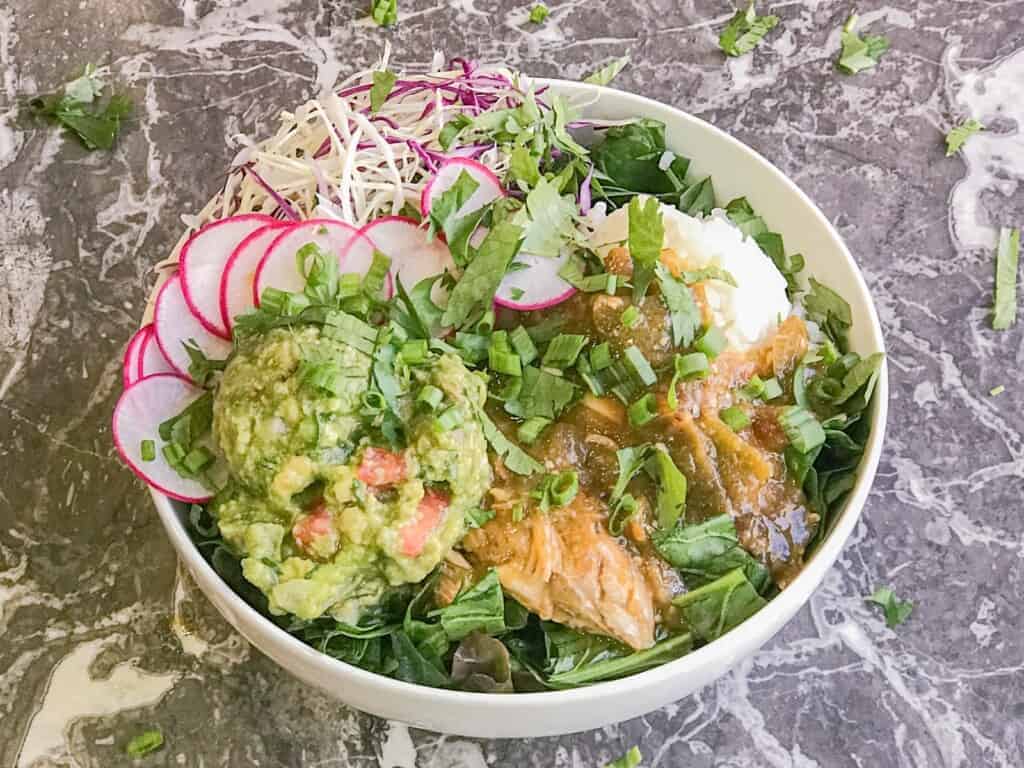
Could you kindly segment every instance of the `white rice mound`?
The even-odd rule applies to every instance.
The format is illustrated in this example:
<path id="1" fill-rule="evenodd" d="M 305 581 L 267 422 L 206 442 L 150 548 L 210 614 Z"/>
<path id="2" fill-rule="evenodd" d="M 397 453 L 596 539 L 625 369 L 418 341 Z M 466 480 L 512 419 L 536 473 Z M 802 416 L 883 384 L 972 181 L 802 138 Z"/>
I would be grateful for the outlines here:
<path id="1" fill-rule="evenodd" d="M 707 300 L 713 315 L 714 325 L 722 329 L 730 345 L 738 349 L 745 349 L 764 341 L 793 310 L 786 294 L 786 281 L 771 260 L 756 243 L 731 222 L 723 210 L 717 209 L 705 218 L 692 217 L 669 205 L 660 204 L 665 232 L 663 248 L 670 248 L 680 256 L 689 271 L 713 265 L 728 271 L 737 283 L 736 288 L 717 280 L 708 281 L 705 286 Z M 590 239 L 591 247 L 603 259 L 613 247 L 626 244 L 628 237 L 628 208 L 622 207 L 598 222 Z"/>

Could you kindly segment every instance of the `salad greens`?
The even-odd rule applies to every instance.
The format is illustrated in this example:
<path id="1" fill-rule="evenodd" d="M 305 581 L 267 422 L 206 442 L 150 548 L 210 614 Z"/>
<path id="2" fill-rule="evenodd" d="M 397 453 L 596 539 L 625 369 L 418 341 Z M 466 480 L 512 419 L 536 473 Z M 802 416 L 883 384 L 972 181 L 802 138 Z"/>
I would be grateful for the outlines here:
<path id="1" fill-rule="evenodd" d="M 550 13 L 550 11 L 544 3 L 536 3 L 531 9 L 529 16 L 529 21 L 534 24 L 540 25 L 546 20 Z"/>
<path id="2" fill-rule="evenodd" d="M 630 59 L 627 55 L 613 60 L 608 64 L 600 68 L 583 79 L 584 83 L 602 86 L 608 86 L 629 63 Z"/>
<path id="3" fill-rule="evenodd" d="M 881 57 L 890 47 L 889 41 L 886 37 L 878 35 L 861 38 L 856 31 L 856 26 L 859 18 L 858 14 L 853 13 L 844 25 L 841 34 L 842 49 L 837 65 L 841 72 L 852 75 L 867 69 L 873 68 L 878 64 Z"/>
<path id="4" fill-rule="evenodd" d="M 755 1 L 751 0 L 747 8 L 737 12 L 720 34 L 719 43 L 721 50 L 728 56 L 737 57 L 750 52 L 759 44 L 766 34 L 778 24 L 780 17 L 773 15 L 758 17 L 755 11 Z"/>

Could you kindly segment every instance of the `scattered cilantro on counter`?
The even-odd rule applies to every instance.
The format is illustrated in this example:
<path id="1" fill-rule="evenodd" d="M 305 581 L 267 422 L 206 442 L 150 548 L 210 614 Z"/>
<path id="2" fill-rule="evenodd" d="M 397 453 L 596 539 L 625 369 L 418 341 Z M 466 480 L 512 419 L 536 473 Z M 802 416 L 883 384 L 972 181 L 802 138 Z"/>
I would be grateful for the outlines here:
<path id="1" fill-rule="evenodd" d="M 615 59 L 607 65 L 597 70 L 583 79 L 583 83 L 606 86 L 629 64 L 630 60 L 629 56 L 626 56 Z"/>
<path id="2" fill-rule="evenodd" d="M 398 19 L 397 12 L 397 0 L 371 0 L 370 16 L 379 26 L 390 26 L 396 23 Z"/>
<path id="3" fill-rule="evenodd" d="M 532 8 L 529 15 L 529 21 L 534 24 L 540 25 L 546 20 L 550 13 L 550 12 L 546 5 L 542 3 L 536 3 Z"/>
<path id="4" fill-rule="evenodd" d="M 29 101 L 29 107 L 36 115 L 61 125 L 77 136 L 88 150 L 111 150 L 121 126 L 121 120 L 132 111 L 132 102 L 128 97 L 118 94 L 111 95 L 104 105 L 100 103 L 104 84 L 94 65 L 88 64 L 82 75 L 66 84 L 59 94 L 37 97 Z"/>
<path id="5" fill-rule="evenodd" d="M 1020 230 L 1003 227 L 1000 231 L 996 259 L 996 277 L 992 323 L 993 330 L 1006 330 L 1015 323 L 1017 312 L 1017 279 L 1020 239 Z"/>
<path id="6" fill-rule="evenodd" d="M 159 729 L 150 729 L 140 733 L 131 739 L 125 747 L 125 752 L 130 756 L 134 758 L 142 757 L 160 749 L 163 746 L 164 740 L 162 733 Z"/>
<path id="7" fill-rule="evenodd" d="M 851 75 L 876 66 L 882 56 L 890 47 L 889 40 L 883 36 L 869 36 L 861 38 L 855 30 L 859 15 L 853 12 L 843 27 L 841 36 L 842 50 L 837 64 L 839 69 L 843 72 Z"/>
<path id="8" fill-rule="evenodd" d="M 642 759 L 642 754 L 637 746 L 633 746 L 630 750 L 617 760 L 607 764 L 604 768 L 638 768 Z"/>
<path id="9" fill-rule="evenodd" d="M 892 589 L 888 587 L 880 587 L 870 596 L 864 599 L 869 602 L 882 606 L 887 626 L 893 628 L 903 623 L 910 615 L 913 609 L 913 603 L 909 601 L 902 601 L 898 599 Z"/>
<path id="10" fill-rule="evenodd" d="M 1005 385 L 998 385 L 989 390 L 989 394 L 994 397 L 1002 394 L 1005 390 Z"/>
<path id="11" fill-rule="evenodd" d="M 375 113 L 380 110 L 394 86 L 397 79 L 395 74 L 387 70 L 373 72 L 372 77 L 372 86 L 370 92 L 371 113 Z"/>
<path id="12" fill-rule="evenodd" d="M 985 130 L 985 125 L 972 118 L 950 130 L 945 139 L 947 147 L 946 156 L 948 157 L 957 153 L 971 136 L 981 131 Z"/>
<path id="13" fill-rule="evenodd" d="M 752 0 L 746 9 L 737 11 L 721 33 L 719 39 L 720 48 L 727 55 L 731 57 L 738 57 L 751 51 L 758 45 L 768 32 L 778 24 L 780 17 L 773 15 L 758 17 L 755 11 L 755 4 Z"/>

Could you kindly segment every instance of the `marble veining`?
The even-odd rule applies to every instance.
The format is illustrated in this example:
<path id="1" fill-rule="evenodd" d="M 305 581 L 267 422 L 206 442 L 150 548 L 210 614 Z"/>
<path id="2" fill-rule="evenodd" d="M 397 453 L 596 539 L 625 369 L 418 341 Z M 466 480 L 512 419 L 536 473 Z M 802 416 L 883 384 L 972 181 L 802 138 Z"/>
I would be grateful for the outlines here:
<path id="1" fill-rule="evenodd" d="M 761 2 L 783 21 L 752 57 L 726 61 L 716 49 L 716 33 L 732 5 L 708 0 L 554 0 L 545 26 L 527 23 L 529 4 L 484 0 L 399 0 L 400 24 L 390 31 L 368 24 L 362 4 L 328 0 L 7 0 L 0 13 L 0 766 L 127 766 L 122 745 L 141 729 L 158 724 L 167 743 L 149 764 L 196 766 L 378 766 L 382 768 L 595 767 L 640 743 L 648 766 L 708 768 L 964 768 L 1024 765 L 1024 419 L 1022 327 L 998 335 L 988 328 L 994 234 L 1000 224 L 1024 225 L 1024 8 L 1023 0 L 863 0 L 862 25 L 889 35 L 894 46 L 876 71 L 845 78 L 833 66 L 849 4 L 835 0 Z M 141 313 L 154 266 L 213 191 L 234 153 L 233 134 L 268 132 L 277 114 L 376 58 L 388 39 L 398 65 L 424 66 L 439 52 L 507 63 L 530 73 L 575 78 L 622 54 L 634 60 L 617 85 L 699 114 L 765 154 L 808 192 L 847 239 L 876 298 L 886 336 L 893 388 L 886 451 L 863 519 L 838 563 L 805 609 L 765 649 L 710 687 L 646 717 L 589 733 L 530 741 L 470 740 L 417 731 L 362 715 L 300 685 L 237 637 L 180 571 L 143 489 L 114 457 L 108 419 L 120 387 L 121 352 Z M 17 116 L 19 100 L 55 87 L 88 61 L 102 63 L 138 104 L 114 153 L 86 153 L 58 132 Z M 916 602 L 911 621 L 893 632 L 862 598 L 883 582 Z M 989 126 L 957 157 L 945 158 L 942 137 L 951 125 L 968 116 Z"/>

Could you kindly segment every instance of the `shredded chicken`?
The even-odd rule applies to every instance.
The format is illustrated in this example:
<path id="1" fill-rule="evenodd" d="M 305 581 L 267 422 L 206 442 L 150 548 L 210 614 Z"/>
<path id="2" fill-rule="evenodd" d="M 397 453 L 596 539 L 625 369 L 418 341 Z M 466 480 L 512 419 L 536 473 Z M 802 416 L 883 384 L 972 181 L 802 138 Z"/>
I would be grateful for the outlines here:
<path id="1" fill-rule="evenodd" d="M 650 583 L 640 565 L 605 528 L 606 509 L 596 500 L 581 492 L 569 506 L 545 513 L 534 512 L 518 523 L 505 516 L 497 517 L 482 528 L 470 532 L 462 543 L 470 560 L 479 566 L 496 567 L 503 589 L 541 618 L 562 623 L 579 630 L 612 637 L 636 649 L 649 648 L 654 642 L 654 603 Z"/>

